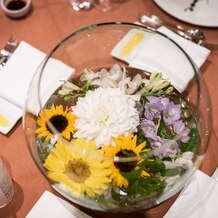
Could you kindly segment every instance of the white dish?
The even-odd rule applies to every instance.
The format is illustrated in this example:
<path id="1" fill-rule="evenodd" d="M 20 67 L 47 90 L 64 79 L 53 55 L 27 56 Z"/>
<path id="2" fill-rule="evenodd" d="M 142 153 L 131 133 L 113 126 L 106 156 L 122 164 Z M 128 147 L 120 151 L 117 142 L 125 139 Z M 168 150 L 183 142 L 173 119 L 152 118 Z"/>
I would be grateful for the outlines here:
<path id="1" fill-rule="evenodd" d="M 208 27 L 218 27 L 218 1 L 216 0 L 198 0 L 192 10 L 189 9 L 194 1 L 195 0 L 154 0 L 155 3 L 163 10 L 172 16 L 180 20 L 196 25 Z"/>

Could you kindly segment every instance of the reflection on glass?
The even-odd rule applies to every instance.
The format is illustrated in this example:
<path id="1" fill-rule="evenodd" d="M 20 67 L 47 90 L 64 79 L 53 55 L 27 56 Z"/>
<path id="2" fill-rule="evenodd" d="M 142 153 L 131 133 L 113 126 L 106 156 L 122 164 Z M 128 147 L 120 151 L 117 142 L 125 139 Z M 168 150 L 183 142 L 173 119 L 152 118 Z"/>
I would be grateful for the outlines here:
<path id="1" fill-rule="evenodd" d="M 74 10 L 78 11 L 83 10 L 89 10 L 91 8 L 93 1 L 94 0 L 69 0 L 70 4 Z"/>

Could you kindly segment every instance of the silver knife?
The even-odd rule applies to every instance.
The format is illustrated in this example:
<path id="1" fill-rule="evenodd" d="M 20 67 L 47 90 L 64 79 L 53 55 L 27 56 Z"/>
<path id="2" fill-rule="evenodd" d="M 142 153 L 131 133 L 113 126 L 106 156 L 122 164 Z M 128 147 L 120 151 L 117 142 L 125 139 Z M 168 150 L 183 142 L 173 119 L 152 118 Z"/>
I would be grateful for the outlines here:
<path id="1" fill-rule="evenodd" d="M 18 40 L 15 38 L 17 37 L 11 36 L 7 42 L 4 48 L 0 50 L 0 69 L 5 65 L 7 61 L 10 57 L 16 48 L 18 44 Z"/>

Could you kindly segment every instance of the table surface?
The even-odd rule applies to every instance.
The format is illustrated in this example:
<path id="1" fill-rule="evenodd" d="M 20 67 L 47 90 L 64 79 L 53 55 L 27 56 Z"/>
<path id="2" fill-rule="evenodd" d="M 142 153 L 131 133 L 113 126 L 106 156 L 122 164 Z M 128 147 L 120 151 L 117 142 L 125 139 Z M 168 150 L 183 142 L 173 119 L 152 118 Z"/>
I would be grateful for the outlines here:
<path id="1" fill-rule="evenodd" d="M 164 12 L 152 1 L 148 0 L 127 0 L 120 4 L 109 12 L 103 12 L 95 7 L 88 11 L 82 11 L 78 12 L 73 10 L 70 6 L 68 0 L 32 0 L 33 7 L 31 13 L 26 18 L 15 20 L 11 19 L 5 16 L 2 10 L 0 10 L 0 48 L 2 48 L 7 40 L 12 35 L 16 36 L 19 40 L 23 40 L 46 53 L 50 51 L 61 39 L 80 28 L 90 24 L 108 21 L 125 21 L 132 22 L 136 21 L 136 13 L 139 12 L 150 14 L 156 14 L 165 20 L 175 24 L 179 23 L 186 27 L 191 27 L 191 25 L 177 20 Z M 50 186 L 48 181 L 42 175 L 35 164 L 30 154 L 24 135 L 22 127 L 22 121 L 20 120 L 8 135 L 0 134 L 0 154 L 10 173 L 14 181 L 15 187 L 15 196 L 9 205 L 0 210 L 0 218 L 11 217 L 15 217 L 20 218 L 25 217 L 30 210 L 45 190 L 50 191 L 58 195 Z M 212 102 L 213 126 L 213 130 L 211 139 L 209 145 L 201 170 L 210 176 L 218 166 L 218 153 L 216 136 L 218 131 L 218 100 L 217 96 L 218 78 L 218 54 L 211 53 L 201 69 L 204 78 L 208 87 Z M 91 216 L 99 218 L 108 217 L 132 217 L 136 215 L 138 218 L 143 217 L 154 218 L 163 217 L 176 198 L 176 195 L 160 205 L 146 211 L 128 214 L 114 214 L 91 211 L 91 210 L 80 208 Z M 218 43 L 218 28 L 207 28 L 202 28 L 205 33 L 207 42 Z"/>

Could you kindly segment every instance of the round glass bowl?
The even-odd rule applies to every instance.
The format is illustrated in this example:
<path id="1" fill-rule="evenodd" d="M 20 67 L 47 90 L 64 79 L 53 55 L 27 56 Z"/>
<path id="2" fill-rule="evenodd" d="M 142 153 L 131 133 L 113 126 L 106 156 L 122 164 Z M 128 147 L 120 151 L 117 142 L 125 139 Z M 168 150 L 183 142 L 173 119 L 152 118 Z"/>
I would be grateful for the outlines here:
<path id="1" fill-rule="evenodd" d="M 193 172 L 200 166 L 207 148 L 211 130 L 211 123 L 210 100 L 204 81 L 197 67 L 187 54 L 172 40 L 159 32 L 135 24 L 118 22 L 96 24 L 85 27 L 71 34 L 64 39 L 52 50 L 39 67 L 31 83 L 28 94 L 23 122 L 27 142 L 33 158 L 40 170 L 51 183 L 56 190 L 71 201 L 79 205 L 95 210 L 117 212 L 127 212 L 148 209 L 164 201 L 180 191 L 188 181 Z"/>

